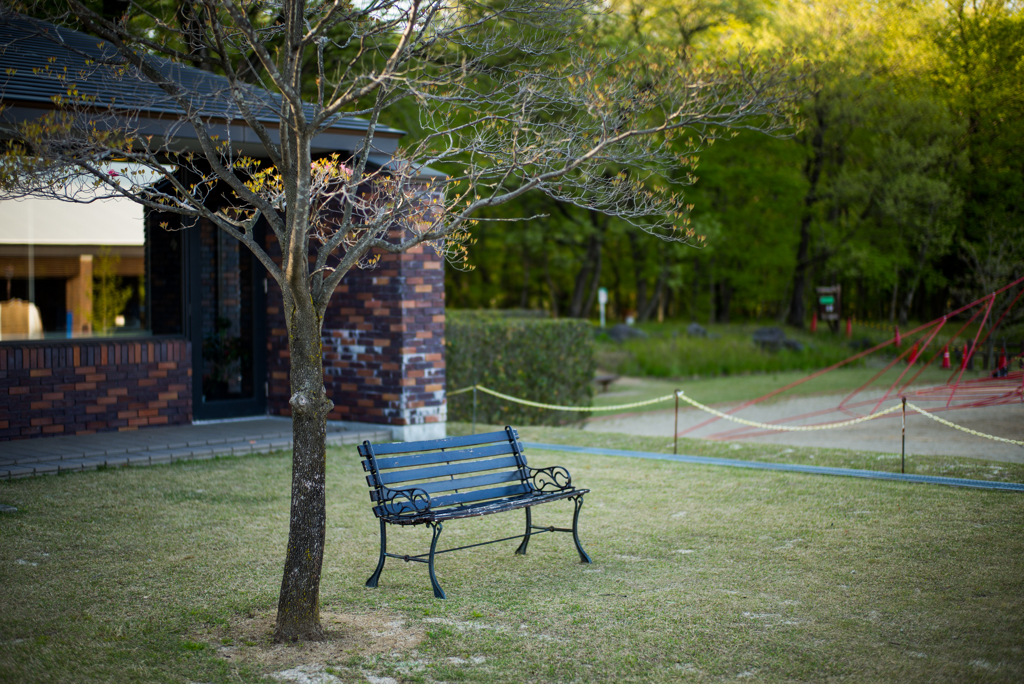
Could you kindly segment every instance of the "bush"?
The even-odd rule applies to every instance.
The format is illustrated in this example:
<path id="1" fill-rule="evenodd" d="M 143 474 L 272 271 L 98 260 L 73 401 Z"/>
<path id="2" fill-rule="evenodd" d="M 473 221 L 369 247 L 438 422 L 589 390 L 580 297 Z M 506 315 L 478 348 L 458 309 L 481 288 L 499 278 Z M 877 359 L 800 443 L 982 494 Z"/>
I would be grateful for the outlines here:
<path id="1" fill-rule="evenodd" d="M 573 406 L 590 406 L 593 393 L 592 382 L 595 370 L 591 325 L 585 321 L 511 317 L 502 313 L 466 311 L 449 311 L 447 315 L 446 346 L 446 365 L 448 390 L 452 391 L 478 384 L 509 395 L 544 403 Z M 502 425 L 563 424 L 581 419 L 582 413 L 545 410 L 506 401 L 477 392 L 477 422 Z M 453 421 L 471 421 L 473 408 L 472 391 L 449 397 L 448 418 Z"/>

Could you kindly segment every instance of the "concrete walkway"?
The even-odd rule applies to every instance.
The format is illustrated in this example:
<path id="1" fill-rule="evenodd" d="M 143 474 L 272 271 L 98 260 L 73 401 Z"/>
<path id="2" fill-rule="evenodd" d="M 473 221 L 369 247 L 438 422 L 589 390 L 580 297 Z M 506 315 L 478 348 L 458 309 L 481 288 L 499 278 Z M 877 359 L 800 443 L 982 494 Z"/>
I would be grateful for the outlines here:
<path id="1" fill-rule="evenodd" d="M 218 456 L 250 454 L 290 449 L 292 445 L 292 424 L 289 418 L 261 417 L 251 419 L 127 431 L 0 442 L 0 480 L 94 469 L 98 467 L 141 466 L 185 460 L 209 459 Z M 354 431 L 328 424 L 327 445 L 357 444 L 365 440 L 376 442 L 392 442 L 391 431 L 387 429 Z"/>

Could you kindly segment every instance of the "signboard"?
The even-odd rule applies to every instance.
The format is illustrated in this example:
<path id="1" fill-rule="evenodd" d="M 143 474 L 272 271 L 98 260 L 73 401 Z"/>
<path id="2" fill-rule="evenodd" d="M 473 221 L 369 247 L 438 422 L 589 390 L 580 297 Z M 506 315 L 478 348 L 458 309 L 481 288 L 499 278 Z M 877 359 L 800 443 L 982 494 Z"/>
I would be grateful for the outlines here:
<path id="1" fill-rule="evenodd" d="M 817 299 L 817 316 L 819 320 L 829 323 L 832 330 L 837 330 L 842 315 L 841 306 L 841 287 L 840 285 L 825 287 L 816 287 Z"/>

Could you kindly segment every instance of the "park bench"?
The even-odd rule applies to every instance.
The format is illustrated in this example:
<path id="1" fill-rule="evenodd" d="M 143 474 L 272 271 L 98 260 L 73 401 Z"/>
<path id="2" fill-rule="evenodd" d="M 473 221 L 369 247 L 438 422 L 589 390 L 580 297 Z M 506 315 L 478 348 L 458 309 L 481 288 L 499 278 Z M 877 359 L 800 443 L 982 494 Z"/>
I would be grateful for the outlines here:
<path id="1" fill-rule="evenodd" d="M 380 555 L 377 567 L 365 585 L 376 588 L 387 557 L 427 564 L 435 597 L 443 599 L 445 595 L 435 575 L 435 555 L 521 538 L 516 554 L 525 555 L 532 534 L 547 532 L 571 532 L 582 564 L 592 562 L 580 543 L 578 532 L 578 519 L 586 490 L 572 487 L 570 474 L 564 467 L 532 468 L 528 466 L 517 431 L 507 426 L 504 431 L 426 441 L 375 445 L 365 440 L 359 448 L 372 501 L 376 504 L 372 509 L 380 524 Z M 437 551 L 437 543 L 444 521 L 525 509 L 525 534 Z M 400 525 L 423 525 L 433 530 L 429 552 L 416 555 L 400 555 L 387 552 L 387 524 Z M 572 528 L 542 527 L 532 525 L 532 506 L 570 498 L 575 504 Z"/>

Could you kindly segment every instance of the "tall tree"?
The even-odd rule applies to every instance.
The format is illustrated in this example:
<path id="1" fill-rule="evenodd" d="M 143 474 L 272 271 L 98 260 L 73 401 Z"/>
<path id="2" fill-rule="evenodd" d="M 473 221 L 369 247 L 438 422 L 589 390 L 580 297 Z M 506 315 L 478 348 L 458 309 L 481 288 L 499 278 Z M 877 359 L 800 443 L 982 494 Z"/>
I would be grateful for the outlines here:
<path id="1" fill-rule="evenodd" d="M 101 190 L 189 220 L 205 219 L 249 248 L 282 290 L 289 341 L 294 441 L 289 536 L 275 629 L 277 639 L 320 639 L 319 584 L 325 537 L 325 420 L 331 406 L 322 383 L 321 324 L 332 295 L 351 267 L 372 265 L 376 254 L 401 252 L 425 243 L 452 257 L 461 257 L 475 214 L 535 191 L 588 210 L 618 215 L 667 240 L 691 239 L 679 193 L 644 187 L 648 174 L 666 176 L 679 159 L 666 141 L 684 134 L 691 155 L 721 128 L 749 126 L 772 131 L 791 124 L 792 78 L 783 60 L 747 57 L 727 63 L 680 63 L 672 52 L 647 51 L 642 58 L 588 47 L 587 33 L 595 15 L 587 0 L 477 2 L 473 0 L 373 0 L 363 3 L 286 1 L 259 5 L 223 0 L 190 0 L 187 46 L 166 37 L 181 20 L 176 6 L 135 3 L 117 18 L 71 0 L 67 11 L 53 20 L 75 19 L 106 42 L 89 54 L 91 72 L 54 73 L 68 85 L 49 116 L 15 125 L 0 171 L 4 193 L 73 196 L 83 175 Z M 142 80 L 157 85 L 176 126 L 194 129 L 202 154 L 178 154 L 172 137 L 148 137 L 122 102 L 107 102 L 82 93 L 76 83 L 89 79 Z M 386 170 L 373 171 L 366 165 L 383 112 L 403 101 L 414 102 L 424 134 L 400 147 Z M 315 159 L 310 141 L 341 116 L 364 116 L 367 130 L 348 158 Z M 260 139 L 262 162 L 244 155 L 214 133 L 224 119 L 243 124 Z M 205 102 L 174 62 L 222 73 L 225 85 L 218 99 Z M 282 264 L 276 263 L 256 239 L 254 226 L 264 219 L 282 247 Z M 114 158 L 162 179 L 155 185 L 107 173 Z M 5 9 L 3 17 L 62 44 L 62 33 Z M 424 163 L 451 170 L 444 184 L 425 184 L 418 179 Z M 203 200 L 216 187 L 233 200 L 227 207 L 209 207 Z M 303 100 L 303 86 L 314 82 L 313 102 Z M 632 177 L 607 172 L 607 168 L 634 168 Z M 276 117 L 275 131 L 264 122 L 269 111 Z"/>
<path id="2" fill-rule="evenodd" d="M 959 268 L 974 273 L 962 286 L 965 297 L 971 298 L 991 292 L 985 263 L 1020 260 L 1019 230 L 1024 224 L 1024 90 L 1021 86 L 1021 75 L 1024 68 L 1024 11 L 1019 4 L 997 0 L 951 0 L 946 4 L 944 16 L 934 22 L 934 40 L 939 53 L 931 75 L 943 94 L 952 114 L 965 127 L 958 143 L 968 162 L 960 168 L 957 180 L 963 192 L 964 207 L 959 223 L 960 255 Z M 1003 254 L 982 258 L 993 250 Z"/>

